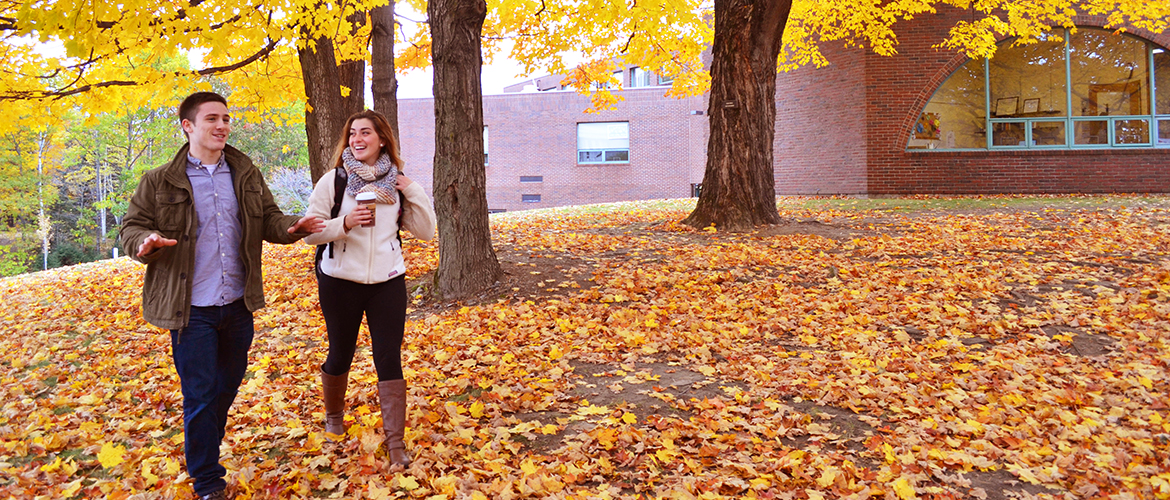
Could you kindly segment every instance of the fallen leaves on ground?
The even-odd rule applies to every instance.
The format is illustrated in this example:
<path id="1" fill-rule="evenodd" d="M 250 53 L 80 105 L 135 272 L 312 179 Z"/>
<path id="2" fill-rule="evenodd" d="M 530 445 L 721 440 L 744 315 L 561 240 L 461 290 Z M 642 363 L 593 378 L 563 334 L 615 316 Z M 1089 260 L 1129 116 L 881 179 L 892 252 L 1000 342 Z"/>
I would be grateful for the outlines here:
<path id="1" fill-rule="evenodd" d="M 222 459 L 241 498 L 415 498 L 424 499 L 595 498 L 1003 498 L 1004 490 L 1041 498 L 1170 498 L 1170 259 L 1170 215 L 1166 203 L 1072 207 L 1056 196 L 1048 208 L 925 212 L 781 209 L 783 217 L 838 231 L 830 237 L 766 229 L 745 235 L 693 230 L 678 224 L 690 208 L 687 202 L 627 205 L 611 211 L 569 210 L 502 216 L 493 221 L 494 244 L 538 261 L 579 263 L 593 277 L 587 285 L 538 281 L 550 294 L 531 301 L 512 297 L 411 315 L 403 354 L 410 405 L 406 440 L 416 460 L 407 470 L 387 472 L 368 340 L 364 336 L 351 373 L 347 436 L 337 445 L 324 440 L 317 371 L 327 347 L 307 245 L 265 247 L 266 308 L 258 312 L 249 370 L 229 420 Z M 181 398 L 166 333 L 143 323 L 139 312 L 143 267 L 123 258 L 0 281 L 3 302 L 0 437 L 0 498 L 187 498 L 191 487 L 182 465 Z M 406 241 L 411 277 L 430 273 L 437 265 L 436 245 Z"/>

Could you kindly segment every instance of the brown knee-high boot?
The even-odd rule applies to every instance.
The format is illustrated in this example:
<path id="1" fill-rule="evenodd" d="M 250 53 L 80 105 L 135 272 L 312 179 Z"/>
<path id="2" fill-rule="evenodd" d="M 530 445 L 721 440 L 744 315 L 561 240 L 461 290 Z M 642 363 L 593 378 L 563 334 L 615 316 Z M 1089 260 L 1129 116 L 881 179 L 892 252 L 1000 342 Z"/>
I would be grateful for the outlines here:
<path id="1" fill-rule="evenodd" d="M 321 369 L 320 374 L 322 383 L 324 404 L 326 412 L 325 424 L 326 440 L 333 441 L 329 435 L 340 435 L 346 432 L 344 424 L 345 400 L 348 378 L 348 372 L 341 375 L 329 375 Z"/>
<path id="2" fill-rule="evenodd" d="M 409 466 L 411 462 L 411 456 L 405 451 L 404 437 L 406 421 L 406 384 L 404 379 L 397 380 L 379 381 L 377 386 L 383 421 L 383 427 L 385 436 L 384 441 L 391 463 L 405 467 Z"/>

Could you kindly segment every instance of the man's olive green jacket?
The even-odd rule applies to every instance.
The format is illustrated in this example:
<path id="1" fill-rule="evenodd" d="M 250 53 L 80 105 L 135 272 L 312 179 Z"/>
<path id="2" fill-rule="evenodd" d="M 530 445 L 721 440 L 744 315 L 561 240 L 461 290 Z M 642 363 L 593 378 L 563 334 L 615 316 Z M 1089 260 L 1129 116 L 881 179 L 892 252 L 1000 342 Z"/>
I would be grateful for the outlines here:
<path id="1" fill-rule="evenodd" d="M 142 298 L 143 318 L 151 324 L 166 329 L 180 329 L 187 325 L 190 315 L 194 265 L 194 252 L 198 221 L 193 199 L 192 188 L 186 173 L 189 145 L 183 145 L 170 163 L 145 172 L 130 203 L 119 234 L 122 249 L 126 254 L 147 265 Z M 233 178 L 233 185 L 239 207 L 241 230 L 240 254 L 246 275 L 244 299 L 248 310 L 253 311 L 265 306 L 261 265 L 262 240 L 278 243 L 293 243 L 308 234 L 290 234 L 286 231 L 301 217 L 293 215 L 284 215 L 276 204 L 259 170 L 246 155 L 229 145 L 223 150 Z M 160 248 L 142 257 L 136 256 L 139 246 L 152 232 L 177 241 L 177 245 Z"/>

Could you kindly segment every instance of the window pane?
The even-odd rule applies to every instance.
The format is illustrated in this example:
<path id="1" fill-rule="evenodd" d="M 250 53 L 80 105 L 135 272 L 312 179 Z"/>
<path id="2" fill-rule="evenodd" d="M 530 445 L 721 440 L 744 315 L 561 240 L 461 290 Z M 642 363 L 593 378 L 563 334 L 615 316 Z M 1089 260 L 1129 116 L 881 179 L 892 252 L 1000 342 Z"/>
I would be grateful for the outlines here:
<path id="1" fill-rule="evenodd" d="M 581 150 L 592 149 L 629 149 L 628 122 L 605 122 L 601 123 L 578 123 L 578 144 L 577 149 Z"/>
<path id="2" fill-rule="evenodd" d="M 522 198 L 521 201 L 525 203 L 533 203 L 541 201 L 541 194 L 522 194 Z"/>
<path id="3" fill-rule="evenodd" d="M 912 149 L 923 149 L 986 148 L 985 91 L 983 59 L 969 61 L 951 75 L 935 93 L 927 104 L 911 135 L 908 147 Z"/>
<path id="4" fill-rule="evenodd" d="M 1155 84 L 1156 92 L 1156 105 L 1158 114 L 1166 115 L 1170 115 L 1170 51 L 1162 48 L 1155 48 L 1153 51 Z"/>
<path id="5" fill-rule="evenodd" d="M 524 183 L 533 182 L 543 182 L 543 176 L 520 176 L 520 182 Z"/>
<path id="6" fill-rule="evenodd" d="M 629 153 L 628 150 L 613 150 L 605 152 L 605 161 L 609 162 L 613 162 L 628 161 L 629 157 Z"/>
<path id="7" fill-rule="evenodd" d="M 603 157 L 603 151 L 579 151 L 579 155 L 578 162 L 582 163 L 601 162 Z"/>
<path id="8" fill-rule="evenodd" d="M 1080 145 L 1104 144 L 1105 145 L 1109 144 L 1108 135 L 1108 121 L 1078 121 L 1074 123 L 1074 143 Z"/>
<path id="9" fill-rule="evenodd" d="M 1115 127 L 1114 134 L 1116 144 L 1146 144 L 1150 142 L 1149 137 L 1149 128 L 1147 120 L 1116 120 L 1114 124 Z"/>
<path id="10" fill-rule="evenodd" d="M 1070 58 L 1072 93 L 1075 116 L 1108 116 L 1150 114 L 1147 48 L 1145 42 L 1129 37 L 1095 29 L 1080 28 L 1070 39 Z"/>
<path id="11" fill-rule="evenodd" d="M 632 67 L 630 70 L 630 87 L 644 87 L 649 86 L 649 80 L 647 71 L 639 67 Z"/>
<path id="12" fill-rule="evenodd" d="M 1025 132 L 1024 123 L 1011 123 L 993 123 L 993 145 L 998 146 L 1020 146 L 1025 145 Z"/>
<path id="13" fill-rule="evenodd" d="M 1158 145 L 1163 146 L 1170 146 L 1170 120 L 1160 120 L 1158 128 Z"/>
<path id="14" fill-rule="evenodd" d="M 1066 105 L 1064 43 L 1060 38 L 1050 33 L 1041 37 L 1039 42 L 1027 45 L 1002 44 L 989 62 L 990 94 L 991 115 L 998 117 L 1025 116 L 1059 116 L 1065 114 Z"/>
<path id="15" fill-rule="evenodd" d="M 1061 121 L 1053 121 L 1051 122 L 1032 122 L 1032 144 L 1039 146 L 1062 146 L 1066 144 L 1065 135 L 1065 122 Z"/>

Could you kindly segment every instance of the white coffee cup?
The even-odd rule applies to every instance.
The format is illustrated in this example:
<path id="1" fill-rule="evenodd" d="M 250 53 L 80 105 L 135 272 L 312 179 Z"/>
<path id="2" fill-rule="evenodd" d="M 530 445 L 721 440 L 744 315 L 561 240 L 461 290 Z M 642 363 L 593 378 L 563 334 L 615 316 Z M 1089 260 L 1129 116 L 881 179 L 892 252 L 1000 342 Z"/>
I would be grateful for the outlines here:
<path id="1" fill-rule="evenodd" d="M 358 204 L 367 206 L 371 213 L 371 218 L 369 223 L 361 225 L 364 227 L 371 227 L 375 226 L 376 204 L 376 194 L 372 192 L 363 192 L 357 194 L 355 198 Z"/>

